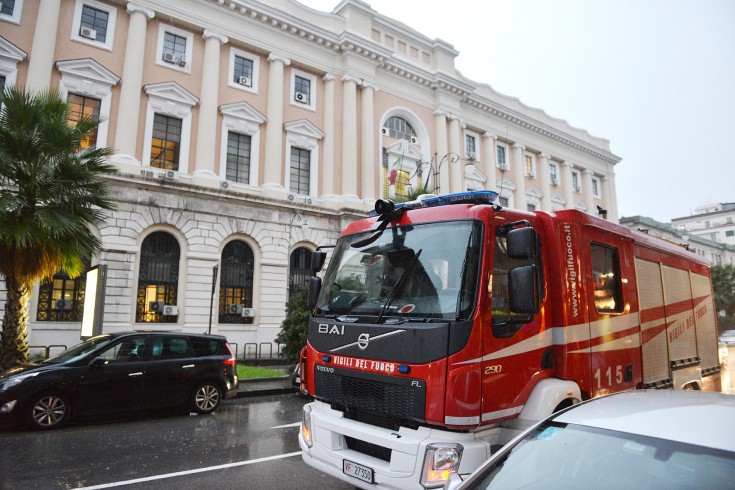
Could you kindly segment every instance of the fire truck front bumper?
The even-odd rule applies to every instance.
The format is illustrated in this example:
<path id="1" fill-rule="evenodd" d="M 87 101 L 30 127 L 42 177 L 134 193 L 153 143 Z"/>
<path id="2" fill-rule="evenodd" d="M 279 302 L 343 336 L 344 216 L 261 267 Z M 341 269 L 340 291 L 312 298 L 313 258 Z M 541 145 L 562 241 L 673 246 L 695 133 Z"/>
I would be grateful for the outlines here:
<path id="1" fill-rule="evenodd" d="M 469 474 L 489 457 L 493 434 L 485 431 L 480 439 L 477 433 L 454 432 L 423 427 L 416 429 L 402 427 L 396 431 L 344 418 L 343 413 L 320 401 L 314 401 L 304 407 L 304 413 L 299 439 L 303 459 L 306 464 L 357 487 L 365 489 L 425 489 L 442 487 L 451 472 L 456 470 L 461 474 Z"/>

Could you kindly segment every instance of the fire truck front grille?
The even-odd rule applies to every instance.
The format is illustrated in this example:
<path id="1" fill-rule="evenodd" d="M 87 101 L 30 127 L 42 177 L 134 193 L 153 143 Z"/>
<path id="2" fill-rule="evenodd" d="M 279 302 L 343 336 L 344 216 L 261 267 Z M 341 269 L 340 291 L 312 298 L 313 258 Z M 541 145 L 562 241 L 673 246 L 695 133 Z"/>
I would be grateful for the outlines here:
<path id="1" fill-rule="evenodd" d="M 398 419 L 406 419 L 420 422 L 424 422 L 425 400 L 425 385 L 422 381 L 406 378 L 344 370 L 335 368 L 327 370 L 316 369 L 315 373 L 316 397 L 345 407 L 349 410 L 358 410 L 378 414 L 385 417 L 394 417 Z"/>

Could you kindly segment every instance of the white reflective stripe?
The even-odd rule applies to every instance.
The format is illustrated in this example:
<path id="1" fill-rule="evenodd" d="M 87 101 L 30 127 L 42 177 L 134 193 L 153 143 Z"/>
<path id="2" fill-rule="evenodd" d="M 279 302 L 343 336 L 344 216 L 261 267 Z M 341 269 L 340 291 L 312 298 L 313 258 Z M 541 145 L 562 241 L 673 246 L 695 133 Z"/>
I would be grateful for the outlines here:
<path id="1" fill-rule="evenodd" d="M 485 413 L 482 414 L 482 420 L 483 422 L 497 419 L 515 415 L 519 413 L 524 409 L 524 405 L 519 406 L 508 409 Z"/>
<path id="2" fill-rule="evenodd" d="M 594 338 L 602 336 L 606 334 L 622 331 L 638 326 L 640 324 L 638 311 L 636 312 L 613 317 L 610 317 L 590 323 L 591 338 Z"/>
<path id="3" fill-rule="evenodd" d="M 457 363 L 454 365 L 460 365 L 478 363 L 484 361 L 507 357 L 524 353 L 550 346 L 551 344 L 552 334 L 548 329 L 536 335 L 493 353 L 488 354 L 480 358 Z"/>
<path id="4" fill-rule="evenodd" d="M 637 332 L 628 336 L 603 343 L 592 347 L 569 352 L 569 354 L 604 352 L 616 350 L 621 350 L 640 347 L 640 334 Z"/>
<path id="5" fill-rule="evenodd" d="M 450 425 L 477 425 L 480 421 L 480 416 L 468 417 L 457 417 L 445 416 L 445 424 Z"/>

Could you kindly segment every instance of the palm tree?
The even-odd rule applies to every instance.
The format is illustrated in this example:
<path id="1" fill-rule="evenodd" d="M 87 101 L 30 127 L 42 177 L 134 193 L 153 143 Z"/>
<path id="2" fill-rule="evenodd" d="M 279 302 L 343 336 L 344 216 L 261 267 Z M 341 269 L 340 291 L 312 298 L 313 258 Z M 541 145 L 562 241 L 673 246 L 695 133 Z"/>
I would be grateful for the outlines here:
<path id="1" fill-rule="evenodd" d="M 114 151 L 109 148 L 86 147 L 87 136 L 95 130 L 100 121 L 87 115 L 70 122 L 68 106 L 57 91 L 49 90 L 34 94 L 15 87 L 4 89 L 0 114 L 0 279 L 4 279 L 7 292 L 0 342 L 0 368 L 6 368 L 16 363 L 28 361 L 28 303 L 34 282 L 50 278 L 61 269 L 73 277 L 84 271 L 83 259 L 99 252 L 101 242 L 89 231 L 91 226 L 98 226 L 104 221 L 105 212 L 115 208 L 107 196 L 107 188 L 103 177 L 116 171 L 106 160 Z"/>

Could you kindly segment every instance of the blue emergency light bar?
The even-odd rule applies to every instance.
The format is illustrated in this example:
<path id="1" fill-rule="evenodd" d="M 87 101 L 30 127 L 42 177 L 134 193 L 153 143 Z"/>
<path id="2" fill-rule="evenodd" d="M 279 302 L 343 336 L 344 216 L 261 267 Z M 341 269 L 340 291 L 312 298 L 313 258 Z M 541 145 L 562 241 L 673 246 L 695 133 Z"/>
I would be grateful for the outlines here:
<path id="1" fill-rule="evenodd" d="M 437 196 L 433 194 L 427 194 L 420 196 L 417 200 L 385 206 L 389 201 L 385 201 L 379 200 L 376 204 L 376 208 L 390 210 L 403 208 L 410 209 L 416 209 L 441 206 L 455 204 L 492 204 L 498 197 L 498 192 L 484 190 L 482 191 L 473 191 L 449 194 L 441 196 Z M 377 216 L 379 214 L 376 210 L 370 212 L 369 216 Z"/>

